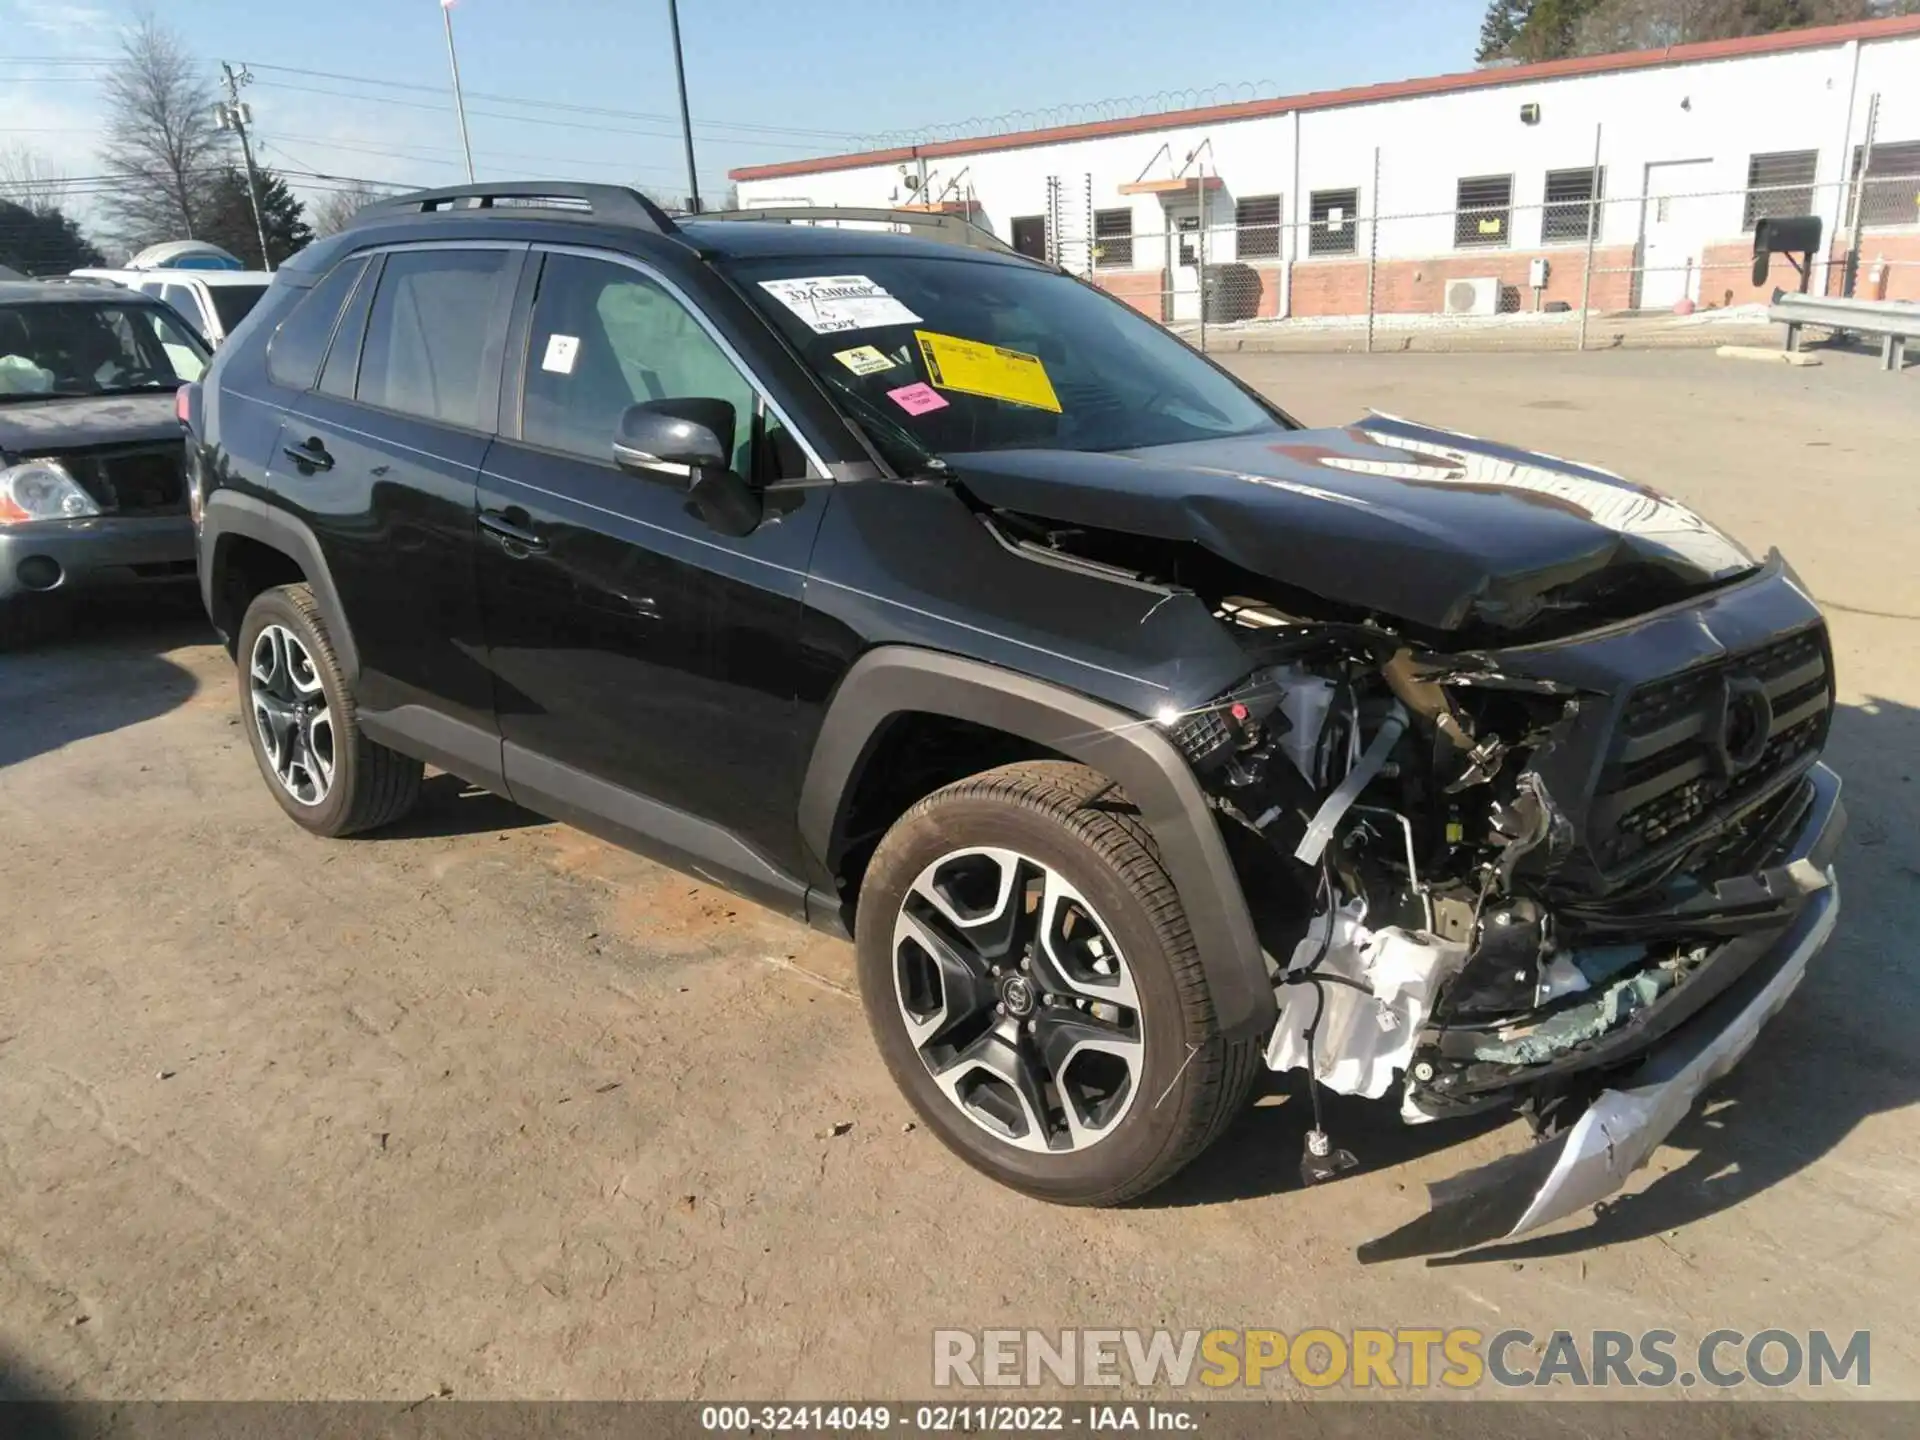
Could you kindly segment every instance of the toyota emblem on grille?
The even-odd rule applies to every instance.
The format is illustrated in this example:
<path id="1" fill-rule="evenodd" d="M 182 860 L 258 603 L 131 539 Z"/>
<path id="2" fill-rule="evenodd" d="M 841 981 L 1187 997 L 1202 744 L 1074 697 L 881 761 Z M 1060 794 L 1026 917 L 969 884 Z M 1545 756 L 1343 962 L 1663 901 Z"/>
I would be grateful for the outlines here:
<path id="1" fill-rule="evenodd" d="M 1757 763 L 1764 754 L 1772 734 L 1774 715 L 1768 694 L 1760 681 L 1752 676 L 1723 677 L 1718 703 L 1708 720 L 1706 738 L 1716 769 L 1725 777 L 1739 774 Z"/>

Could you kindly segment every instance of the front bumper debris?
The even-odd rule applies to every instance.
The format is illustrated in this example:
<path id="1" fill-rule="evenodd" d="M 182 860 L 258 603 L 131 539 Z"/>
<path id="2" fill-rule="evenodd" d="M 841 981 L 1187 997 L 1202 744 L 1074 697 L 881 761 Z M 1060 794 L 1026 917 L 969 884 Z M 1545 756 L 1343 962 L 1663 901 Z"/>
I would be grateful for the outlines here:
<path id="1" fill-rule="evenodd" d="M 1453 1251 L 1518 1236 L 1578 1212 L 1617 1191 L 1683 1119 L 1705 1088 L 1729 1071 L 1750 1048 L 1763 1025 L 1785 1004 L 1835 925 L 1839 909 L 1838 884 L 1828 863 L 1846 821 L 1838 778 L 1822 765 L 1813 771 L 1817 796 L 1790 851 L 1791 861 L 1820 861 L 1824 882 L 1759 960 L 1683 1025 L 1657 1041 L 1631 1075 L 1629 1085 L 1602 1091 L 1573 1125 L 1550 1140 L 1430 1186 L 1430 1212 L 1357 1248 L 1362 1264 Z"/>

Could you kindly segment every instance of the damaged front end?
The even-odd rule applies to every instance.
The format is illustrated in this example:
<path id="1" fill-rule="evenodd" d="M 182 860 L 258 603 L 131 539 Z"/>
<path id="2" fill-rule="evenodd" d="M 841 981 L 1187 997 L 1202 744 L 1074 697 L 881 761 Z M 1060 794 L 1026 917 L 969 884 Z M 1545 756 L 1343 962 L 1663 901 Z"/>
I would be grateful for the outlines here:
<path id="1" fill-rule="evenodd" d="M 1266 1050 L 1272 1068 L 1309 1070 L 1315 1088 L 1395 1102 L 1409 1124 L 1497 1110 L 1526 1115 L 1538 1142 L 1532 1150 L 1434 1188 L 1432 1213 L 1360 1249 L 1365 1261 L 1458 1249 L 1543 1226 L 1620 1186 L 1788 995 L 1838 913 L 1831 858 L 1844 822 L 1837 779 L 1818 762 L 1834 703 L 1830 651 L 1818 610 L 1776 558 L 1740 581 L 1647 615 L 1539 643 L 1448 654 L 1372 618 L 1319 619 L 1242 595 L 1209 600 L 1254 661 L 1249 678 L 1203 706 L 1158 716 L 1215 805 L 1266 951 L 1281 1013 Z M 1351 1165 L 1320 1125 L 1317 1116 L 1302 1169 L 1315 1181 Z"/>

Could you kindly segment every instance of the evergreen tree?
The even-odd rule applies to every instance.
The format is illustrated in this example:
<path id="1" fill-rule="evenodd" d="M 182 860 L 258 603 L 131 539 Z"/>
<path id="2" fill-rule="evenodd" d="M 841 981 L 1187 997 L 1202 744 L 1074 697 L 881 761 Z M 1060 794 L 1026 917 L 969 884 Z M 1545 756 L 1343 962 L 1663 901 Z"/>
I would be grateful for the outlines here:
<path id="1" fill-rule="evenodd" d="M 267 255 L 263 260 L 244 168 L 229 165 L 211 181 L 199 206 L 201 220 L 198 237 L 218 245 L 243 259 L 250 268 L 261 269 L 279 265 L 315 238 L 305 219 L 303 205 L 279 175 L 264 167 L 257 168 L 261 218 L 267 241 Z"/>

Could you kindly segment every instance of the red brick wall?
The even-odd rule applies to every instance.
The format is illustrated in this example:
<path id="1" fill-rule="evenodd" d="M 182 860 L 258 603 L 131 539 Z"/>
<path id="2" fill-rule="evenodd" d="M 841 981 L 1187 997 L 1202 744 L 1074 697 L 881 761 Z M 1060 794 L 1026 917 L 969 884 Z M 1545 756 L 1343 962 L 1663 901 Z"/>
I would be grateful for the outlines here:
<path id="1" fill-rule="evenodd" d="M 1505 251 L 1379 262 L 1375 279 L 1375 306 L 1377 314 L 1444 313 L 1444 289 L 1451 280 L 1492 276 L 1518 291 L 1520 308 L 1531 310 L 1534 298 L 1528 284 L 1529 263 L 1537 254 L 1546 256 L 1550 271 L 1542 302 L 1563 301 L 1577 308 L 1581 300 L 1585 255 L 1583 250 L 1554 249 L 1545 251 Z M 1294 265 L 1292 311 L 1297 316 L 1365 314 L 1367 306 L 1367 263 L 1357 260 L 1306 260 Z M 1591 304 L 1601 310 L 1624 309 L 1630 301 L 1631 275 L 1611 272 L 1632 263 L 1631 245 L 1596 248 Z"/>
<path id="2" fill-rule="evenodd" d="M 1705 248 L 1699 298 L 1704 306 L 1769 302 L 1775 288 L 1794 292 L 1800 286 L 1800 277 L 1785 256 L 1773 255 L 1766 284 L 1756 287 L 1751 282 L 1752 243 L 1750 238 Z M 1878 232 L 1868 230 L 1863 239 L 1855 294 L 1860 298 L 1920 300 L 1920 231 Z M 1831 295 L 1842 293 L 1846 247 L 1843 243 L 1831 249 L 1826 290 Z M 1883 264 L 1878 282 L 1874 278 L 1875 261 L 1896 262 Z M 1820 282 L 1816 272 L 1812 289 Z"/>
<path id="3" fill-rule="evenodd" d="M 1156 321 L 1164 319 L 1164 297 L 1167 286 L 1165 270 L 1096 270 L 1091 277 L 1094 284 Z"/>

